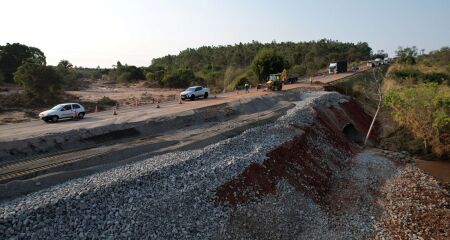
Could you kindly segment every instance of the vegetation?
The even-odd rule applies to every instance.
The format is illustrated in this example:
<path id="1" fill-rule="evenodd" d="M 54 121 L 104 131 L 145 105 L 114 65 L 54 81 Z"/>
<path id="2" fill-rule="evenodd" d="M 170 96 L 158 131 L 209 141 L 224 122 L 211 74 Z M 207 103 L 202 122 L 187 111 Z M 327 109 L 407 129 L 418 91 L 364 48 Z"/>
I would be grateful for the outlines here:
<path id="1" fill-rule="evenodd" d="M 57 96 L 59 92 L 62 82 L 60 77 L 53 67 L 48 66 L 35 63 L 28 62 L 19 67 L 15 73 L 14 78 L 16 82 L 23 86 L 28 96 L 37 101 L 41 101 L 48 102 L 48 100 Z"/>
<path id="2" fill-rule="evenodd" d="M 270 49 L 263 49 L 256 55 L 252 63 L 252 69 L 254 73 L 255 73 L 260 83 L 266 81 L 268 76 L 272 73 L 279 73 L 283 71 L 283 69 L 288 68 L 288 64 L 283 57 L 277 54 L 274 50 Z"/>
<path id="3" fill-rule="evenodd" d="M 428 54 L 419 56 L 415 47 L 399 48 L 397 62 L 388 67 L 384 66 L 356 75 L 333 84 L 336 90 L 344 94 L 350 95 L 363 105 L 365 110 L 373 114 L 375 110 L 377 101 L 375 80 L 384 76 L 383 87 L 385 107 L 381 111 L 380 125 L 379 132 L 382 138 L 382 145 L 393 150 L 407 150 L 417 154 L 423 154 L 424 157 L 448 159 L 450 151 L 450 89 L 449 85 L 450 67 L 450 49 L 446 47 Z"/>
<path id="4" fill-rule="evenodd" d="M 342 60 L 355 61 L 365 60 L 371 57 L 371 49 L 367 43 L 344 43 L 336 41 L 323 39 L 324 40 L 297 43 L 289 42 L 278 43 L 274 42 L 265 44 L 254 41 L 250 43 L 214 47 L 206 46 L 195 49 L 187 49 L 176 55 L 168 55 L 164 57 L 153 59 L 151 65 L 147 67 L 137 67 L 119 62 L 110 69 L 76 67 L 66 60 L 61 60 L 55 69 L 62 82 L 62 89 L 68 89 L 72 90 L 80 88 L 83 79 L 100 79 L 125 83 L 147 79 L 148 86 L 171 87 L 184 87 L 195 84 L 203 84 L 218 92 L 224 89 L 232 89 L 240 87 L 246 83 L 254 85 L 265 80 L 266 76 L 271 73 L 280 72 L 285 68 L 289 69 L 289 73 L 299 76 L 312 75 L 321 69 L 325 68 L 330 61 Z M 0 47 L 0 82 L 14 83 L 13 76 L 19 67 L 25 63 L 30 62 L 42 65 L 46 65 L 44 53 L 36 48 L 15 43 Z"/>
<path id="5" fill-rule="evenodd" d="M 33 63 L 42 65 L 46 65 L 46 58 L 43 52 L 39 49 L 34 47 L 30 47 L 22 44 L 16 43 L 11 44 L 7 43 L 4 47 L 0 45 L 0 78 L 5 82 L 10 83 L 14 83 L 14 74 L 20 66 L 26 63 Z"/>
<path id="6" fill-rule="evenodd" d="M 393 118 L 398 124 L 407 128 L 419 139 L 423 141 L 425 153 L 431 150 L 438 156 L 444 158 L 448 158 L 450 153 L 450 115 L 450 89 L 449 85 L 450 75 L 450 51 L 449 47 L 417 57 L 417 48 L 413 47 L 399 50 L 400 54 L 398 63 L 392 66 L 388 71 L 386 83 L 386 93 L 385 104 L 391 108 Z M 400 51 L 407 49 L 405 54 Z"/>
<path id="7" fill-rule="evenodd" d="M 70 62 L 66 60 L 61 60 L 58 64 L 55 69 L 60 78 L 61 79 L 65 89 L 71 90 L 75 90 L 78 89 L 79 84 L 76 77 L 76 73 L 75 70 Z"/>
<path id="8" fill-rule="evenodd" d="M 291 73 L 299 76 L 312 75 L 324 68 L 328 65 L 330 61 L 342 60 L 346 60 L 350 62 L 357 61 L 366 60 L 371 57 L 371 49 L 367 43 L 343 43 L 336 41 L 323 39 L 318 41 L 302 42 L 297 43 L 289 42 L 277 43 L 275 42 L 264 44 L 254 41 L 250 43 L 213 47 L 207 46 L 196 49 L 187 49 L 181 52 L 177 55 L 168 55 L 164 57 L 153 59 L 152 63 L 145 71 L 147 75 L 162 86 L 175 85 L 168 82 L 171 81 L 180 81 L 180 79 L 173 78 L 166 78 L 181 69 L 191 69 L 195 76 L 195 79 L 202 78 L 207 85 L 218 88 L 229 89 L 233 89 L 240 86 L 244 80 L 254 84 L 264 79 L 264 75 L 271 71 L 281 72 L 283 68 L 276 67 L 272 69 L 268 69 L 263 73 L 259 72 L 260 69 L 252 68 L 256 56 L 271 54 L 283 57 L 283 67 L 288 67 Z M 190 82 L 182 85 L 191 85 Z M 280 60 L 275 57 L 274 61 Z M 163 84 L 163 79 L 167 80 Z"/>
<path id="9" fill-rule="evenodd" d="M 430 147 L 439 157 L 449 153 L 450 149 L 446 143 L 450 129 L 450 88 L 447 86 L 440 86 L 436 83 L 427 83 L 412 87 L 403 87 L 390 90 L 386 96 L 385 103 L 392 108 L 393 117 L 395 121 L 411 130 L 415 136 L 423 140 L 425 150 L 428 151 Z"/>
<path id="10" fill-rule="evenodd" d="M 396 51 L 397 59 L 398 57 L 397 62 L 401 64 L 415 64 L 417 55 L 418 54 L 417 49 L 414 45 L 413 47 L 407 47 L 405 48 L 399 47 L 400 48 Z"/>
<path id="11" fill-rule="evenodd" d="M 98 110 L 103 110 L 108 108 L 109 107 L 115 106 L 119 104 L 118 103 L 117 101 L 105 96 L 104 97 L 98 100 L 96 104 Z"/>

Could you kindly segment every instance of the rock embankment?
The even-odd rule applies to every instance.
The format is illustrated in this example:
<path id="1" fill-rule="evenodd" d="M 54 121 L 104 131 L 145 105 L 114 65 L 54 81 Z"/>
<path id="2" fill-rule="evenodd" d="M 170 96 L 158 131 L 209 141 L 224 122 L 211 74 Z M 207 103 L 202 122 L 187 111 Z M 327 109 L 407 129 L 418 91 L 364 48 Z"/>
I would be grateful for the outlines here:
<path id="1" fill-rule="evenodd" d="M 448 195 L 429 177 L 413 168 L 405 167 L 405 163 L 388 159 L 383 153 L 362 149 L 342 132 L 345 126 L 351 125 L 354 131 L 364 132 L 369 118 L 355 105 L 339 94 L 323 92 L 299 92 L 292 102 L 296 105 L 276 121 L 249 129 L 239 135 L 198 150 L 183 151 L 168 153 L 68 182 L 0 204 L 0 239 L 86 239 L 90 238 L 149 239 L 369 239 L 373 237 L 383 239 L 433 236 L 437 239 L 448 236 Z"/>

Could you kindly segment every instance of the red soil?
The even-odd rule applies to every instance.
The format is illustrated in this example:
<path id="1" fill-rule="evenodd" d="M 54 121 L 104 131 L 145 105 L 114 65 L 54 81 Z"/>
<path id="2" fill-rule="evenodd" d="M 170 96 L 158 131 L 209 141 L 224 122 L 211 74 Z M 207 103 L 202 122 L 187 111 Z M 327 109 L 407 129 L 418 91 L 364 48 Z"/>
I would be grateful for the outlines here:
<path id="1" fill-rule="evenodd" d="M 249 166 L 236 178 L 218 188 L 216 194 L 218 202 L 233 205 L 248 202 L 276 192 L 276 184 L 281 179 L 285 179 L 298 190 L 320 203 L 325 202 L 325 197 L 331 186 L 331 181 L 334 169 L 345 166 L 346 160 L 358 151 L 347 139 L 342 132 L 342 124 L 351 123 L 359 130 L 366 130 L 370 124 L 370 117 L 366 116 L 357 104 L 341 104 L 341 108 L 316 109 L 316 118 L 313 124 L 303 129 L 304 133 L 274 149 L 267 154 L 268 158 L 261 164 L 254 163 Z M 339 151 L 335 156 L 330 156 L 329 148 Z M 348 116 L 359 115 L 353 119 Z M 290 124 L 291 127 L 299 127 L 294 124 Z"/>

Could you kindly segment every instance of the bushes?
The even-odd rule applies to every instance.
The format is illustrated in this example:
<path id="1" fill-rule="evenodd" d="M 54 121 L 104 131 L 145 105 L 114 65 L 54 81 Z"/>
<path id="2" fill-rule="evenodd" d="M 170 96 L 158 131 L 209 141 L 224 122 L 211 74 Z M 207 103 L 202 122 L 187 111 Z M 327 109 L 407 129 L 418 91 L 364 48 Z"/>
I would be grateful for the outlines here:
<path id="1" fill-rule="evenodd" d="M 118 102 L 114 100 L 109 98 L 109 97 L 104 96 L 104 97 L 97 101 L 97 104 L 103 106 L 115 106 L 117 103 Z"/>
<path id="2" fill-rule="evenodd" d="M 117 80 L 120 82 L 124 83 L 129 82 L 131 82 L 133 80 L 133 76 L 132 73 L 128 72 L 124 72 L 119 75 Z"/>
<path id="3" fill-rule="evenodd" d="M 450 150 L 449 139 L 445 139 L 450 129 L 450 87 L 439 85 L 436 83 L 429 83 L 413 87 L 394 88 L 388 91 L 385 98 L 385 104 L 392 108 L 392 113 L 394 120 L 414 133 L 416 137 L 423 139 L 425 150 L 431 149 L 439 156 L 448 156 Z"/>
<path id="4" fill-rule="evenodd" d="M 60 89 L 62 84 L 62 80 L 53 67 L 32 63 L 26 63 L 19 67 L 14 76 L 15 81 L 22 85 L 29 96 L 39 101 L 48 102 L 51 98 L 55 97 L 60 93 Z"/>
<path id="5" fill-rule="evenodd" d="M 177 88 L 185 88 L 189 86 L 195 81 L 197 80 L 192 70 L 184 68 L 179 68 L 173 73 L 165 77 L 162 82 L 164 87 Z"/>
<path id="6" fill-rule="evenodd" d="M 425 73 L 414 67 L 402 67 L 398 68 L 395 68 L 388 72 L 388 78 L 395 80 L 399 84 L 405 83 L 409 82 L 414 84 L 423 83 L 435 83 L 440 84 L 444 83 L 448 84 L 450 77 L 448 74 L 441 72 L 433 72 Z"/>

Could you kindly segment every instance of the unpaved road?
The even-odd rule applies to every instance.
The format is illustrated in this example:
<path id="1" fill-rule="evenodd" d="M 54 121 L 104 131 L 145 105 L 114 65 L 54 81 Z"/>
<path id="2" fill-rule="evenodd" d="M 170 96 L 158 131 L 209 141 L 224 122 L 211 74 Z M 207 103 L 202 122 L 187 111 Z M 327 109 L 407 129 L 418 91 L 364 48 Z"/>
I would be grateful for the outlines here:
<path id="1" fill-rule="evenodd" d="M 156 108 L 155 104 L 136 107 L 119 108 L 118 115 L 113 115 L 111 110 L 97 113 L 88 114 L 83 120 L 79 121 L 63 120 L 55 124 L 48 124 L 42 121 L 36 120 L 30 122 L 18 123 L 14 124 L 0 125 L 0 142 L 16 140 L 39 136 L 51 133 L 63 132 L 75 129 L 86 128 L 86 129 L 113 124 L 119 124 L 127 122 L 135 122 L 144 120 L 159 116 L 168 115 L 185 111 L 224 103 L 246 98 L 270 94 L 278 94 L 273 92 L 263 91 L 256 91 L 254 90 L 247 94 L 242 91 L 238 93 L 230 93 L 218 95 L 215 99 L 213 95 L 208 99 L 202 99 L 194 101 L 183 101 L 183 105 L 175 101 L 160 103 L 160 108 Z M 285 90 L 300 88 L 320 88 L 320 85 L 313 85 L 302 83 L 285 85 Z M 347 75 L 343 75 L 345 78 Z"/>

